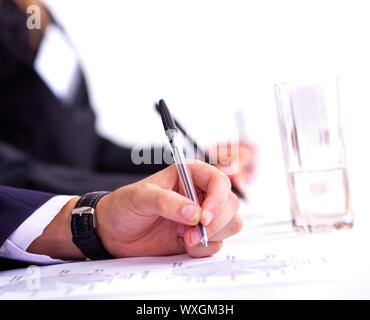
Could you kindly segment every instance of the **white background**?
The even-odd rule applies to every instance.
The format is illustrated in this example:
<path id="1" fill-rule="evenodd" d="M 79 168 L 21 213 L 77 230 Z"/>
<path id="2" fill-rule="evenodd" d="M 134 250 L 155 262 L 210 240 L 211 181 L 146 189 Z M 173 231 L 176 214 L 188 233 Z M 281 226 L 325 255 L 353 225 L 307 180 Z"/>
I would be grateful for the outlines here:
<path id="1" fill-rule="evenodd" d="M 259 145 L 260 167 L 256 182 L 250 192 L 251 203 L 267 214 L 280 214 L 289 219 L 288 198 L 276 117 L 273 84 L 297 77 L 319 77 L 322 73 L 342 76 L 342 105 L 344 129 L 355 213 L 357 217 L 368 214 L 367 200 L 370 192 L 368 187 L 370 155 L 369 148 L 370 112 L 369 83 L 370 58 L 369 35 L 370 25 L 368 1 L 296 1 L 186 0 L 133 0 L 129 1 L 103 0 L 47 0 L 47 4 L 67 31 L 77 49 L 88 80 L 93 105 L 98 115 L 98 131 L 120 143 L 141 143 L 166 142 L 160 119 L 153 109 L 153 102 L 162 97 L 192 135 L 205 145 L 238 137 L 234 116 L 235 109 L 243 109 L 248 135 Z"/>

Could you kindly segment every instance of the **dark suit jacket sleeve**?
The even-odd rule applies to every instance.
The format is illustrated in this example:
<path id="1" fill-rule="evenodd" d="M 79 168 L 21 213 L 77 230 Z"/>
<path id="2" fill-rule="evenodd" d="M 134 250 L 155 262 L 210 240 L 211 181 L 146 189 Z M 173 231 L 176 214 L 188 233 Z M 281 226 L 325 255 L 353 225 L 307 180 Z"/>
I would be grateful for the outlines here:
<path id="1" fill-rule="evenodd" d="M 36 210 L 40 207 L 47 201 L 54 196 L 53 194 L 10 187 L 4 186 L 0 186 L 0 246 L 4 243 L 11 234 L 13 232 Z"/>
<path id="2" fill-rule="evenodd" d="M 0 185 L 0 248 L 8 238 L 30 215 L 47 201 L 54 196 L 53 194 L 35 191 L 26 190 L 3 186 Z M 9 269 L 25 267 L 27 266 L 27 264 L 12 260 L 0 258 L 0 271 Z"/>
<path id="3" fill-rule="evenodd" d="M 123 174 L 103 172 L 100 173 L 86 168 L 81 168 L 43 162 L 35 160 L 33 157 L 15 147 L 0 141 L 0 185 L 6 185 L 20 188 L 50 192 L 58 194 L 66 194 L 79 195 L 88 192 L 101 190 L 112 191 L 119 187 L 129 184 L 141 179 L 146 176 L 142 174 Z"/>

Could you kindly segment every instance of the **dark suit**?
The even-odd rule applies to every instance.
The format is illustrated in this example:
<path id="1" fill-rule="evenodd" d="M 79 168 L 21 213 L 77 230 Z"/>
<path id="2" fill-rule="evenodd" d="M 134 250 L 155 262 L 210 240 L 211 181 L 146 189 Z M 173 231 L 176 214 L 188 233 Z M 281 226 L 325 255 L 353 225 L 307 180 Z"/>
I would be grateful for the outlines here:
<path id="1" fill-rule="evenodd" d="M 111 190 L 123 185 L 136 181 L 144 176 L 164 168 L 167 165 L 134 165 L 131 160 L 131 149 L 119 146 L 97 134 L 95 130 L 95 116 L 90 103 L 86 84 L 81 71 L 76 92 L 71 101 L 67 103 L 58 99 L 42 80 L 34 69 L 33 64 L 36 53 L 29 48 L 29 31 L 26 26 L 27 15 L 11 0 L 1 0 L 0 5 L 0 178 L 0 184 L 59 193 L 74 194 L 97 190 Z"/>
<path id="2" fill-rule="evenodd" d="M 15 231 L 18 227 L 24 221 L 37 209 L 52 197 L 54 196 L 53 194 L 35 191 L 26 190 L 9 187 L 0 186 L 0 248 L 6 240 L 7 240 L 11 233 Z M 2 270 L 24 266 L 26 265 L 6 259 L 0 259 L 0 270 Z"/>

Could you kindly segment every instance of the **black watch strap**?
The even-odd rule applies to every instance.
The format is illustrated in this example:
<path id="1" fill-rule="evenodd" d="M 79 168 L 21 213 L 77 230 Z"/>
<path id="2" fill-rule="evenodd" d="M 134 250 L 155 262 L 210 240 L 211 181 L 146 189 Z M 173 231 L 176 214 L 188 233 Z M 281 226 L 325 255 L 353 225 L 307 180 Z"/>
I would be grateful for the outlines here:
<path id="1" fill-rule="evenodd" d="M 95 208 L 99 200 L 110 192 L 101 191 L 99 192 L 93 192 L 82 195 L 71 214 L 71 219 L 72 241 L 82 252 L 85 256 L 92 260 L 113 259 L 114 257 L 104 248 L 100 239 L 94 227 L 94 214 Z"/>

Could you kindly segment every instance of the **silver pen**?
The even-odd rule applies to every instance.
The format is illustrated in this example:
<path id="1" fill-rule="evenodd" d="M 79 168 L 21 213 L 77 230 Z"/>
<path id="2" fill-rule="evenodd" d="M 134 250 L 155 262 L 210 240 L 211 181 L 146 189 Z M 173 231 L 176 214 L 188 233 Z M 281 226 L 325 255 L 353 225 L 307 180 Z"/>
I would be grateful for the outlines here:
<path id="1" fill-rule="evenodd" d="M 165 132 L 169 140 L 171 147 L 171 149 L 179 176 L 181 185 L 184 191 L 186 196 L 194 202 L 199 205 L 198 199 L 196 193 L 192 179 L 186 163 L 186 160 L 183 152 L 182 147 L 177 145 L 177 140 L 178 130 L 173 119 L 171 114 L 168 109 L 164 101 L 165 100 L 160 100 L 157 108 L 160 112 Z M 201 242 L 204 246 L 208 247 L 208 240 L 206 231 L 203 225 L 199 221 L 198 225 L 201 235 Z"/>

